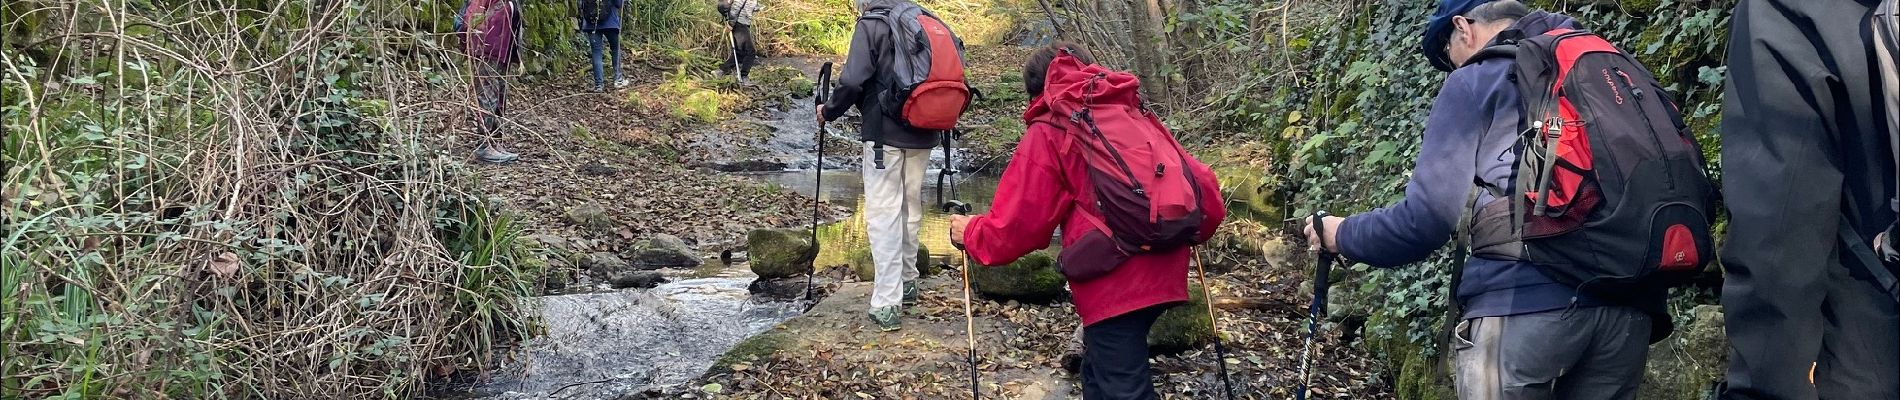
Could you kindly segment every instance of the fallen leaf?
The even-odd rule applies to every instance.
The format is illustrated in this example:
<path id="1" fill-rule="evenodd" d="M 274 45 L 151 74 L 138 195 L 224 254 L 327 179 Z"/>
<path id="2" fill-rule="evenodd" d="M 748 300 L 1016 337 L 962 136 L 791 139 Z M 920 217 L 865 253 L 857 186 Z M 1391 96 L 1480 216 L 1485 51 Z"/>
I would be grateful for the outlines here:
<path id="1" fill-rule="evenodd" d="M 236 274 L 239 268 L 238 257 L 234 252 L 224 252 L 215 257 L 207 266 L 208 270 L 222 278 L 230 278 Z"/>

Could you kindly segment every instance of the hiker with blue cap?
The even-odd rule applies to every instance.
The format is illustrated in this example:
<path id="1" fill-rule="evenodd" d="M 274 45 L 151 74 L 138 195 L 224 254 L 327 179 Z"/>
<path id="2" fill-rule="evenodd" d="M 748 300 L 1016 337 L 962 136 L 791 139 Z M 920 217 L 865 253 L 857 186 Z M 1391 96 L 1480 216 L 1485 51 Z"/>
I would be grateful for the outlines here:
<path id="1" fill-rule="evenodd" d="M 1633 399 L 1642 378 L 1649 344 L 1672 331 L 1664 306 L 1666 286 L 1644 285 L 1612 291 L 1600 290 L 1604 282 L 1578 282 L 1536 251 L 1542 238 L 1513 237 L 1508 244 L 1480 246 L 1484 227 L 1506 226 L 1514 214 L 1523 222 L 1566 212 L 1578 217 L 1589 213 L 1574 208 L 1592 204 L 1592 181 L 1543 180 L 1553 189 L 1583 187 L 1589 190 L 1526 198 L 1524 185 L 1533 184 L 1520 155 L 1533 150 L 1522 133 L 1550 129 L 1553 137 L 1563 137 L 1584 124 L 1578 117 L 1565 122 L 1526 109 L 1526 100 L 1556 91 L 1520 89 L 1518 39 L 1583 31 L 1578 22 L 1565 15 L 1532 10 L 1515 0 L 1443 0 L 1429 20 L 1421 50 L 1425 59 L 1447 76 L 1426 121 L 1419 154 L 1403 200 L 1384 208 L 1346 217 L 1324 216 L 1305 225 L 1309 243 L 1348 259 L 1379 267 L 1396 267 L 1423 261 L 1458 236 L 1461 250 L 1470 242 L 1472 252 L 1452 274 L 1453 319 L 1447 322 L 1455 385 L 1461 399 Z M 1652 95 L 1645 99 L 1624 84 L 1660 91 L 1637 67 L 1603 68 L 1603 80 L 1593 65 L 1582 82 L 1617 86 L 1616 105 L 1648 105 L 1660 121 L 1667 97 Z M 1685 247 L 1662 263 L 1692 270 L 1707 263 L 1706 226 L 1670 226 L 1671 242 Z M 1675 150 L 1692 146 L 1676 140 L 1659 142 Z M 1542 169 L 1592 168 L 1587 163 Z M 1594 167 L 1600 172 L 1619 167 L 1598 162 Z M 1702 171 L 1686 167 L 1682 175 L 1691 178 Z M 1605 42 L 1598 49 L 1620 56 Z M 1687 212 L 1687 225 L 1702 219 Z M 1649 118 L 1629 123 L 1647 128 Z M 1550 200 L 1565 196 L 1568 205 Z M 1674 129 L 1655 134 L 1676 135 Z M 1586 113 L 1615 111 L 1584 109 Z"/>

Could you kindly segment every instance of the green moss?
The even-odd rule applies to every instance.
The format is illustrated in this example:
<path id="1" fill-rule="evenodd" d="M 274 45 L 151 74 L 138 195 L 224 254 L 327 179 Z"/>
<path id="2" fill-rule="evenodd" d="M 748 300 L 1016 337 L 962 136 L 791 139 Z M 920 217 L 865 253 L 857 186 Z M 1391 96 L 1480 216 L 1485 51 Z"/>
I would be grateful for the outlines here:
<path id="1" fill-rule="evenodd" d="M 743 340 L 730 350 L 720 356 L 705 375 L 723 374 L 732 372 L 731 366 L 738 363 L 755 361 L 767 358 L 794 342 L 785 331 L 774 329 Z"/>
<path id="2" fill-rule="evenodd" d="M 812 242 L 808 232 L 800 230 L 770 229 L 760 229 L 749 232 L 747 236 L 747 247 L 749 262 L 752 271 L 762 279 L 786 278 L 807 273 L 812 267 L 816 247 Z"/>
<path id="3" fill-rule="evenodd" d="M 1169 354 L 1176 354 L 1202 346 L 1212 341 L 1215 334 L 1207 307 L 1207 301 L 1200 285 L 1190 285 L 1189 291 L 1190 297 L 1189 302 L 1174 307 L 1164 312 L 1156 321 L 1148 333 L 1147 340 L 1151 353 L 1164 355 Z"/>
<path id="4" fill-rule="evenodd" d="M 1051 252 L 1045 250 L 1032 253 L 1008 265 L 996 267 L 975 267 L 970 271 L 972 287 L 977 293 L 994 300 L 1013 300 L 1031 303 L 1049 303 L 1066 295 L 1066 281 L 1056 265 L 1055 258 Z"/>

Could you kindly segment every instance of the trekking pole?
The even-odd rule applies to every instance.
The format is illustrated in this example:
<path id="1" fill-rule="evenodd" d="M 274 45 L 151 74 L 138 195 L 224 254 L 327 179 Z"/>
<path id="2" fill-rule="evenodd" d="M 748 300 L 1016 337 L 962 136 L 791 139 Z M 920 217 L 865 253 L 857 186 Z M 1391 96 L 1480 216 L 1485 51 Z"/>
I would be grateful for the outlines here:
<path id="1" fill-rule="evenodd" d="M 1320 323 L 1326 312 L 1326 296 L 1331 268 L 1336 256 L 1328 250 L 1325 240 L 1324 218 L 1328 216 L 1327 212 L 1319 211 L 1312 216 L 1313 226 L 1319 237 L 1319 250 L 1313 284 L 1313 300 L 1309 307 L 1309 331 L 1303 347 L 1298 390 L 1296 394 L 1296 400 L 1306 400 L 1310 382 L 1310 373 L 1313 356 L 1313 349 Z"/>
<path id="2" fill-rule="evenodd" d="M 1204 267 L 1204 260 L 1199 251 L 1196 249 L 1192 251 L 1199 279 L 1203 287 L 1203 295 L 1206 300 L 1208 314 L 1210 318 L 1210 323 L 1215 333 L 1213 337 L 1213 343 L 1217 358 L 1218 369 L 1227 400 L 1233 400 L 1235 396 L 1225 363 L 1226 358 L 1223 344 L 1220 337 L 1218 319 L 1214 309 L 1214 300 L 1211 294 L 1211 288 L 1207 281 L 1207 274 Z"/>
<path id="3" fill-rule="evenodd" d="M 974 318 L 971 294 L 972 290 L 970 272 L 973 267 L 964 244 L 951 240 L 952 246 L 958 250 L 963 259 L 962 273 L 963 277 L 963 299 L 966 321 L 966 335 L 968 347 L 967 360 L 970 367 L 970 387 L 973 399 L 980 399 L 980 393 L 974 335 Z M 971 205 L 955 199 L 956 195 L 954 173 L 955 165 L 953 157 L 954 134 L 954 130 L 942 140 L 945 152 L 944 166 L 940 173 L 939 198 L 944 188 L 941 182 L 947 177 L 951 199 L 942 203 L 942 209 L 947 213 L 958 215 L 969 215 L 973 209 Z"/>
<path id="4" fill-rule="evenodd" d="M 816 156 L 813 168 L 815 172 L 814 183 L 811 237 L 813 258 L 811 268 L 808 273 L 805 294 L 805 300 L 809 302 L 812 298 L 812 280 L 816 272 L 816 256 L 819 250 L 820 242 L 818 238 L 818 231 L 821 221 L 823 160 L 825 143 L 828 133 L 824 121 L 817 121 Z M 814 97 L 815 107 L 824 105 L 828 99 L 831 82 L 831 71 L 834 65 L 830 62 L 825 62 L 821 67 L 818 77 L 818 83 L 814 88 L 815 92 Z"/>

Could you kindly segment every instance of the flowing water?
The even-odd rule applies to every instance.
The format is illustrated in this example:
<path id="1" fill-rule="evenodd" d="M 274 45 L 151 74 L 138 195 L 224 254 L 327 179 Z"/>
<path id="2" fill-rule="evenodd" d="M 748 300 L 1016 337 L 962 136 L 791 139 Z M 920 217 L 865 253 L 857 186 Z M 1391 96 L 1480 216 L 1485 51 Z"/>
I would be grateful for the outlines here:
<path id="1" fill-rule="evenodd" d="M 676 280 L 651 289 L 618 290 L 542 297 L 533 300 L 547 331 L 523 344 L 486 383 L 456 397 L 468 399 L 615 399 L 659 388 L 686 383 L 711 367 L 715 359 L 740 341 L 797 315 L 804 307 L 798 303 L 754 300 L 745 287 L 756 277 L 738 266 L 709 277 L 677 276 Z"/>

